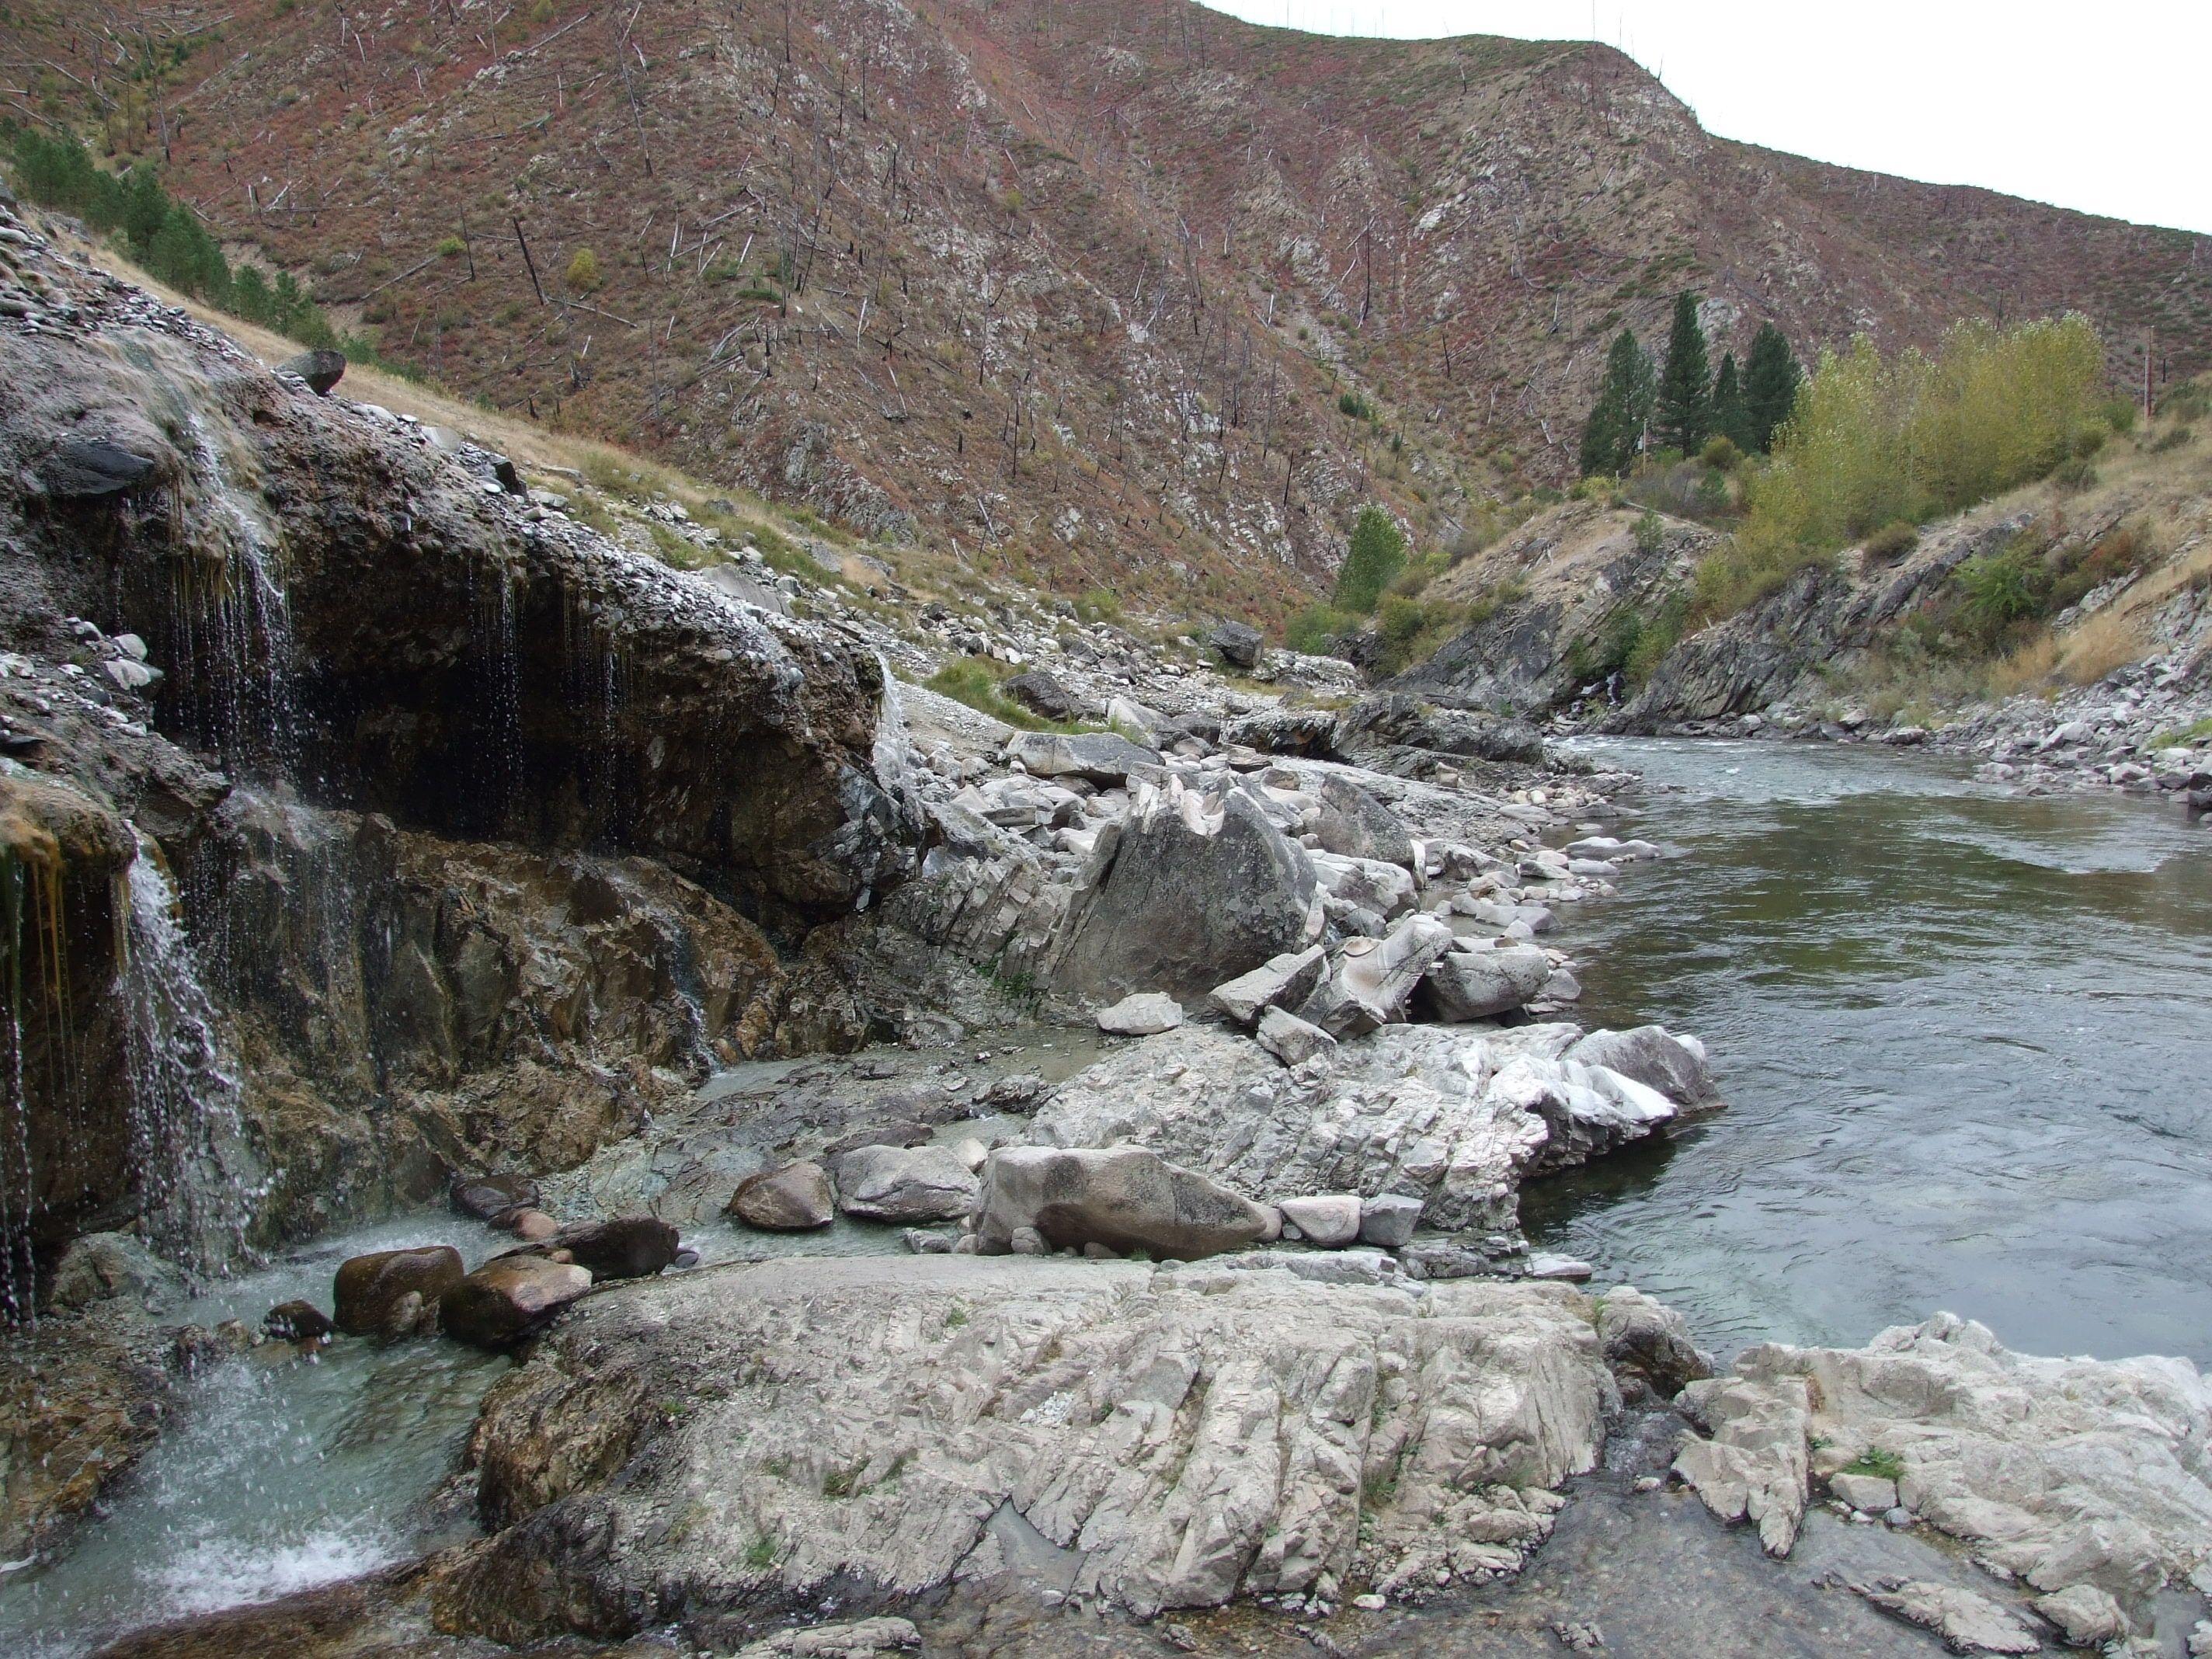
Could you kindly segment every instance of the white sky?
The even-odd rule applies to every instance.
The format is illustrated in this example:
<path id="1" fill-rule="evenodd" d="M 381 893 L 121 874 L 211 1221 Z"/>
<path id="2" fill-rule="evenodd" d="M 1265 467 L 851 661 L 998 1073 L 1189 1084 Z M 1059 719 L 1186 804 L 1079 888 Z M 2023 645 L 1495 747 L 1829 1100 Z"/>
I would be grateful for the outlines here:
<path id="1" fill-rule="evenodd" d="M 2212 0 L 1206 0 L 1207 4 L 1255 22 L 1324 32 L 1422 38 L 1487 33 L 1531 39 L 1598 39 L 1621 47 L 1662 78 L 1712 133 L 1837 163 L 1940 183 L 1973 184 L 2081 210 L 2212 234 L 2212 123 L 2206 120 L 2206 77 L 2212 73 Z"/>

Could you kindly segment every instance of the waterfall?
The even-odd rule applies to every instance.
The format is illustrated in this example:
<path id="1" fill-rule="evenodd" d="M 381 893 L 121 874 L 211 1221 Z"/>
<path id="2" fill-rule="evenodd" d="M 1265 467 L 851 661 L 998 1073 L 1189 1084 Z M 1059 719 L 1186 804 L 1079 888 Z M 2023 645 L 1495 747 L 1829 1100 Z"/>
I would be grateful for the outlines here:
<path id="1" fill-rule="evenodd" d="M 37 1206 L 36 1176 L 32 1160 L 24 1059 L 24 932 L 34 896 L 34 872 L 11 850 L 0 851 L 0 970 L 5 975 L 6 1021 L 0 1033 L 7 1046 L 0 1068 L 0 1109 L 4 1109 L 5 1122 L 0 1130 L 0 1324 L 32 1318 L 34 1273 L 30 1231 Z"/>
<path id="2" fill-rule="evenodd" d="M 121 976 L 127 1021 L 131 1138 L 148 1240 L 165 1255 L 197 1273 L 223 1272 L 244 1254 L 246 1230 L 259 1193 L 259 1164 L 246 1142 L 235 1063 L 225 1052 L 215 1011 L 200 979 L 196 956 L 179 923 L 175 890 L 156 854 L 144 837 L 127 875 L 126 958 Z"/>

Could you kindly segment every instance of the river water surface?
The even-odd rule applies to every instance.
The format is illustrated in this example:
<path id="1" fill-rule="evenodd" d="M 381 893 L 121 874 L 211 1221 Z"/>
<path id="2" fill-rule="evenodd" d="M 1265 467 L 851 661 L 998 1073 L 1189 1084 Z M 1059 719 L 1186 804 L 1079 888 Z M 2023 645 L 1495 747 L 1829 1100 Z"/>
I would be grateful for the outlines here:
<path id="1" fill-rule="evenodd" d="M 1643 771 L 1652 786 L 1638 831 L 1682 854 L 1624 875 L 1620 897 L 1562 918 L 1563 938 L 1587 965 L 1578 1018 L 1591 1026 L 1656 1021 L 1705 1037 L 1729 1108 L 1662 1147 L 1623 1154 L 1523 1194 L 1533 1236 L 1683 1308 L 1704 1342 L 1727 1351 L 1760 1339 L 1859 1345 L 1881 1327 L 1946 1310 L 1984 1322 L 2016 1350 L 2110 1358 L 2154 1352 L 2212 1361 L 2212 834 L 2158 803 L 2117 797 L 2015 797 L 1967 781 L 1955 763 L 1882 750 L 1808 744 L 1623 741 L 1589 744 L 1595 759 Z"/>

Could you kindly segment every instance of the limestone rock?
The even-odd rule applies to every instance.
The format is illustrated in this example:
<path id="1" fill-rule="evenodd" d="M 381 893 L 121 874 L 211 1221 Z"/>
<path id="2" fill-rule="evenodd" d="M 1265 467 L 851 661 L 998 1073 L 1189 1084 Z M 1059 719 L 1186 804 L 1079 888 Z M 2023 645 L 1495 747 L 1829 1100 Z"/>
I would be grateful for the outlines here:
<path id="1" fill-rule="evenodd" d="M 1056 678 L 1043 670 L 1032 670 L 1006 680 L 1000 689 L 1003 694 L 1044 719 L 1066 723 L 1080 720 L 1084 712 L 1083 702 Z"/>
<path id="2" fill-rule="evenodd" d="M 1100 1243 L 1121 1254 L 1139 1249 L 1160 1257 L 1199 1258 L 1259 1241 L 1273 1231 L 1272 1219 L 1261 1207 L 1201 1174 L 1174 1164 L 1140 1147 L 1066 1149 L 1033 1146 L 997 1149 L 985 1164 L 975 1207 L 977 1243 L 984 1255 L 1008 1250 L 1016 1231 L 1032 1228 L 1054 1249 Z"/>
<path id="3" fill-rule="evenodd" d="M 592 1274 L 584 1267 L 528 1255 L 514 1255 L 495 1258 L 452 1285 L 440 1298 L 437 1313 L 444 1334 L 477 1347 L 505 1348 L 536 1333 L 592 1286 Z"/>
<path id="4" fill-rule="evenodd" d="M 1566 1292 L 1480 1282 L 1433 1286 L 1419 1300 L 1396 1287 L 1319 1285 L 1285 1273 L 957 1256 L 815 1259 L 718 1267 L 593 1297 L 488 1398 L 471 1448 L 502 1496 L 491 1518 L 506 1528 L 458 1564 L 434 1601 L 438 1626 L 519 1644 L 628 1616 L 678 1583 L 693 1607 L 751 1617 L 821 1596 L 914 1597 L 1011 1565 L 1000 1536 L 1041 1537 L 1075 1563 L 1068 1592 L 1143 1616 L 1248 1595 L 1304 1595 L 1355 1577 L 1391 1592 L 1452 1574 L 1479 1580 L 1512 1571 L 1547 1533 L 1561 1500 L 1547 1488 L 1594 1462 L 1613 1395 L 1591 1330 Z"/>
<path id="5" fill-rule="evenodd" d="M 846 1213 L 875 1220 L 905 1223 L 945 1220 L 968 1214 L 975 1203 L 979 1182 L 964 1160 L 951 1147 L 933 1145 L 913 1148 L 869 1146 L 841 1155 L 833 1165 L 840 1206 Z"/>
<path id="6" fill-rule="evenodd" d="M 879 1654 L 918 1647 L 921 1644 L 919 1630 L 910 1620 L 897 1616 L 880 1616 L 857 1620 L 781 1631 L 738 1650 L 738 1659 L 867 1659 Z"/>
<path id="7" fill-rule="evenodd" d="M 1364 860 L 1378 861 L 1412 869 L 1414 853 L 1409 832 L 1397 815 L 1363 788 L 1341 774 L 1333 774 L 1323 779 L 1320 787 L 1322 807 L 1313 830 L 1327 852 Z"/>
<path id="8" fill-rule="evenodd" d="M 1712 1360 L 1694 1346 L 1686 1321 L 1678 1313 L 1629 1285 L 1613 1289 L 1601 1298 L 1596 1328 L 1608 1364 L 1618 1376 L 1634 1376 L 1662 1398 L 1673 1398 L 1688 1383 L 1712 1376 Z"/>
<path id="9" fill-rule="evenodd" d="M 1285 1199 L 1278 1204 L 1285 1223 L 1295 1226 L 1306 1242 L 1327 1249 L 1351 1244 L 1359 1237 L 1362 1219 L 1362 1201 L 1357 1194 L 1322 1194 Z"/>
<path id="10" fill-rule="evenodd" d="M 465 1271 L 459 1252 L 446 1245 L 370 1253 L 343 1261 L 335 1274 L 333 1321 L 337 1330 L 349 1335 L 382 1334 L 391 1324 L 393 1306 L 410 1293 L 418 1297 L 417 1308 L 434 1302 L 462 1278 Z"/>
<path id="11" fill-rule="evenodd" d="M 1285 953 L 1212 989 L 1209 1000 L 1226 1017 L 1241 1024 L 1251 1026 L 1269 1009 L 1291 1009 L 1302 1005 L 1317 986 L 1327 963 L 1322 947 L 1313 945 L 1303 951 Z"/>
<path id="12" fill-rule="evenodd" d="M 124 1298 L 140 1309 L 155 1311 L 185 1298 L 185 1286 L 179 1270 L 151 1252 L 142 1240 L 125 1233 L 100 1232 L 82 1235 L 71 1242 L 55 1267 L 48 1293 L 49 1304 L 58 1310 L 79 1310 L 111 1299 Z"/>
<path id="13" fill-rule="evenodd" d="M 1260 1044 L 1286 1066 L 1296 1066 L 1337 1048 L 1336 1039 L 1324 1030 L 1279 1007 L 1268 1007 L 1261 1017 L 1255 1036 Z"/>
<path id="14" fill-rule="evenodd" d="M 1449 951 L 1455 938 L 1449 926 L 1430 915 L 1407 916 L 1379 941 L 1352 940 L 1333 961 L 1329 975 L 1299 1013 L 1338 1037 L 1356 1036 L 1406 1019 L 1408 999 L 1431 968 Z"/>
<path id="15" fill-rule="evenodd" d="M 1127 1036 L 1148 1036 L 1175 1030 L 1183 1024 L 1183 1009 L 1173 998 L 1155 993 L 1133 994 L 1098 1012 L 1095 1018 L 1098 1030 L 1109 1035 Z"/>
<path id="16" fill-rule="evenodd" d="M 1606 1068 L 1657 1091 L 1686 1109 L 1717 1104 L 1719 1097 L 1709 1073 L 1702 1044 L 1676 1036 L 1656 1024 L 1621 1030 L 1601 1030 L 1587 1036 L 1566 1052 L 1565 1059 Z"/>
<path id="17" fill-rule="evenodd" d="M 1677 1448 L 1674 1468 L 1722 1521 L 1748 1520 L 1758 1526 L 1763 1547 L 1772 1556 L 1786 1556 L 1794 1546 L 1807 1501 L 1808 1395 L 1804 1377 L 1782 1377 L 1768 1382 L 1737 1376 L 1692 1382 L 1680 1392 L 1683 1408 L 1710 1437 L 1686 1432 Z"/>
<path id="18" fill-rule="evenodd" d="M 2038 1598 L 2033 1604 L 2036 1611 L 2061 1630 L 2068 1644 L 2076 1647 L 2095 1649 L 2132 1634 L 2132 1626 L 2125 1613 L 2109 1593 L 2088 1584 L 2075 1584 L 2063 1590 Z"/>
<path id="19" fill-rule="evenodd" d="M 1106 1001 L 1139 991 L 1159 991 L 1186 1002 L 1198 1001 L 1220 983 L 1305 944 L 1315 897 L 1314 872 L 1303 850 L 1286 840 L 1256 803 L 1239 788 L 1203 795 L 1171 777 L 1164 788 L 1140 787 L 1125 823 L 1103 831 L 1072 907 L 1052 971 L 1056 988 L 1071 995 Z"/>
<path id="20" fill-rule="evenodd" d="M 1018 732 L 1007 741 L 1003 756 L 1009 762 L 1018 761 L 1031 776 L 1043 778 L 1077 776 L 1106 787 L 1126 783 L 1133 771 L 1158 767 L 1158 751 L 1139 746 L 1118 732 L 1067 734 Z"/>
<path id="21" fill-rule="evenodd" d="M 1974 1591 L 1931 1581 L 1891 1581 L 1881 1586 L 1854 1587 L 1870 1602 L 1906 1621 L 1935 1631 L 1954 1652 L 2019 1655 L 2039 1652 L 2042 1642 L 2027 1623 L 2006 1607 Z"/>
<path id="22" fill-rule="evenodd" d="M 1395 1251 L 1410 1242 L 1419 1224 L 1425 1202 L 1419 1197 L 1398 1193 L 1382 1193 L 1363 1199 L 1358 1237 L 1360 1243 Z"/>
<path id="23" fill-rule="evenodd" d="M 769 1231 L 803 1231 L 827 1225 L 834 1218 L 835 1196 L 828 1174 L 819 1164 L 801 1161 L 750 1176 L 739 1184 L 726 1206 L 729 1213 L 751 1226 Z"/>
<path id="24" fill-rule="evenodd" d="M 1440 1020 L 1455 1023 L 1487 1018 L 1522 1006 L 1542 994 L 1552 974 L 1549 959 L 1540 947 L 1522 945 L 1475 951 L 1453 951 L 1442 957 L 1428 969 L 1425 988 Z"/>

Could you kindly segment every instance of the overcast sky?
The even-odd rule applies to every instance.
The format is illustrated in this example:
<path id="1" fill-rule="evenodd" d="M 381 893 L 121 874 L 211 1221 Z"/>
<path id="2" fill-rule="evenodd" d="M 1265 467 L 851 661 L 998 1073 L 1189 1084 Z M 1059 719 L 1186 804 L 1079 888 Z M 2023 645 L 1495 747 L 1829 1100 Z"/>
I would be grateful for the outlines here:
<path id="1" fill-rule="evenodd" d="M 2212 0 L 1856 0 L 1848 5 L 1824 0 L 1206 0 L 1251 21 L 1332 33 L 1425 37 L 1487 33 L 1534 39 L 1599 39 L 1627 50 L 1693 108 L 1711 132 L 1826 161 L 1940 183 L 1972 184 L 2082 210 L 2212 234 L 2212 152 L 2203 121 L 2205 76 L 2212 73 Z"/>

